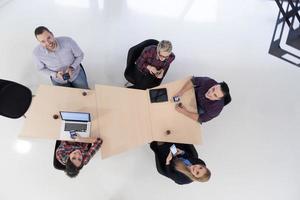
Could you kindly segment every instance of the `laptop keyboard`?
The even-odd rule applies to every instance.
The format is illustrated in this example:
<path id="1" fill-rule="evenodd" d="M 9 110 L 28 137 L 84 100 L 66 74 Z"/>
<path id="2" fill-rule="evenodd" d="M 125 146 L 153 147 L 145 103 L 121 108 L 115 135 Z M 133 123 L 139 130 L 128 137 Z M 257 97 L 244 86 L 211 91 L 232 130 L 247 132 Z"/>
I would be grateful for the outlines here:
<path id="1" fill-rule="evenodd" d="M 87 124 L 71 123 L 65 123 L 65 127 L 64 131 L 69 131 L 73 130 L 76 131 L 83 132 L 87 130 Z"/>

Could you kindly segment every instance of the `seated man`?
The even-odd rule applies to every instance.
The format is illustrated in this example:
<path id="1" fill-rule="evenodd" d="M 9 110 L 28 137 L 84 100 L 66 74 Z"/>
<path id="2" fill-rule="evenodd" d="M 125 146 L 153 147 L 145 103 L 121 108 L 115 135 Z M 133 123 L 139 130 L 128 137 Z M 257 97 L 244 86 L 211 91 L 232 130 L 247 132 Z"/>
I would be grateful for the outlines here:
<path id="1" fill-rule="evenodd" d="M 156 45 L 152 45 L 145 48 L 142 53 L 139 57 L 136 62 L 136 66 L 138 70 L 137 72 L 140 72 L 138 76 L 137 77 L 136 84 L 131 88 L 144 89 L 151 88 L 157 86 L 158 86 L 161 81 L 161 80 L 165 75 L 171 63 L 175 58 L 175 56 L 172 52 L 172 46 L 171 42 L 166 40 L 162 40 L 156 47 Z"/>
<path id="2" fill-rule="evenodd" d="M 90 143 L 73 142 L 65 141 L 61 141 L 61 143 L 57 149 L 56 152 L 56 157 L 58 161 L 62 164 L 66 166 L 65 173 L 70 177 L 76 177 L 83 166 L 87 164 L 92 157 L 99 149 L 101 147 L 102 141 L 99 137 L 92 143 L 91 147 L 89 147 Z"/>
<path id="3" fill-rule="evenodd" d="M 176 144 L 176 148 L 177 152 L 173 155 L 170 150 L 170 147 L 174 144 L 172 143 L 151 142 L 150 148 L 154 151 L 157 169 L 159 173 L 171 179 L 176 183 L 181 185 L 184 184 L 188 184 L 194 181 L 205 182 L 209 180 L 211 175 L 210 170 L 206 166 L 206 164 L 202 160 L 198 158 L 198 155 L 193 145 L 185 144 Z"/>
<path id="4" fill-rule="evenodd" d="M 208 77 L 193 77 L 192 79 L 187 81 L 185 85 L 179 90 L 175 96 L 179 97 L 183 95 L 185 92 L 194 87 L 195 91 L 197 105 L 198 113 L 191 112 L 186 109 L 184 105 L 180 103 L 176 105 L 176 110 L 181 113 L 192 119 L 200 122 L 200 123 L 209 121 L 219 115 L 225 105 L 231 102 L 231 98 L 228 85 L 224 82 L 218 83 L 214 80 Z"/>
<path id="5" fill-rule="evenodd" d="M 53 85 L 62 86 L 73 87 L 77 88 L 88 89 L 88 85 L 86 75 L 81 64 L 83 59 L 84 55 L 82 51 L 79 47 L 74 40 L 68 37 L 54 37 L 53 33 L 47 28 L 43 26 L 35 28 L 35 33 L 36 39 L 41 43 L 34 49 L 33 54 L 34 60 L 39 70 L 49 75 Z"/>

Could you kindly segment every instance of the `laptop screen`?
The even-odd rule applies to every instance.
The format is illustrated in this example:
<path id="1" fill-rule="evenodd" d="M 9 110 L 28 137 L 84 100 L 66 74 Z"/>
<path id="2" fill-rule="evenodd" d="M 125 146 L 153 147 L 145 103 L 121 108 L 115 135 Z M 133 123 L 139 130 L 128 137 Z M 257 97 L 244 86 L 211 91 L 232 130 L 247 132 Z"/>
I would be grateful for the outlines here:
<path id="1" fill-rule="evenodd" d="M 62 120 L 69 121 L 80 121 L 89 122 L 90 120 L 90 113 L 74 112 L 69 112 L 61 111 L 60 113 Z"/>

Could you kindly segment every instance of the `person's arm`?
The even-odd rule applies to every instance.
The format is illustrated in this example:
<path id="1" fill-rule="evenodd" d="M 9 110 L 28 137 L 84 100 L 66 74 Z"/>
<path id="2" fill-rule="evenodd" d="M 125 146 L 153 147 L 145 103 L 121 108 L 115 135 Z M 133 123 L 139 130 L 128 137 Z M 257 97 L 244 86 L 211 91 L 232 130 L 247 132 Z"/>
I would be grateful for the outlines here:
<path id="1" fill-rule="evenodd" d="M 171 160 L 173 159 L 173 155 L 172 155 L 171 151 L 170 151 L 166 159 L 166 163 L 164 164 L 169 165 L 170 165 Z"/>
<path id="2" fill-rule="evenodd" d="M 199 118 L 199 122 L 201 119 L 201 122 L 206 122 L 218 116 L 221 111 L 213 111 L 207 110 L 209 111 L 202 113 L 204 114 L 200 114 Z"/>
<path id="3" fill-rule="evenodd" d="M 149 64 L 147 60 L 153 56 L 151 50 L 151 48 L 148 48 L 146 47 L 141 54 L 137 60 L 136 63 L 138 67 L 142 72 L 146 73 L 150 72 L 152 74 L 158 73 L 157 72 L 156 68 L 150 65 Z"/>
<path id="4" fill-rule="evenodd" d="M 177 148 L 175 149 L 177 149 L 176 156 L 183 156 L 185 153 L 186 152 L 181 149 Z"/>
<path id="5" fill-rule="evenodd" d="M 162 70 L 157 70 L 157 72 L 155 74 L 156 78 L 161 79 L 164 77 L 164 73 L 165 73 L 164 69 L 160 69 Z"/>
<path id="6" fill-rule="evenodd" d="M 174 96 L 179 96 L 180 97 L 181 96 L 187 91 L 193 88 L 193 84 L 191 80 L 188 80 L 184 85 Z"/>
<path id="7" fill-rule="evenodd" d="M 101 140 L 103 139 L 97 138 L 92 145 L 89 150 L 86 157 L 85 156 L 84 160 L 83 162 L 85 166 L 89 161 L 95 154 L 100 148 L 102 144 L 103 141 Z"/>
<path id="8" fill-rule="evenodd" d="M 181 103 L 181 105 L 180 107 L 178 103 L 175 107 L 176 111 L 177 111 L 192 119 L 192 120 L 199 121 L 201 123 L 199 116 L 199 114 L 197 113 L 192 112 L 187 110 L 185 106 Z"/>
<path id="9" fill-rule="evenodd" d="M 56 77 L 57 76 L 57 72 L 55 71 L 49 70 L 46 66 L 38 57 L 35 53 L 33 54 L 33 58 L 35 65 L 36 65 L 38 70 L 43 73 L 53 77 Z"/>
<path id="10" fill-rule="evenodd" d="M 69 38 L 70 40 L 71 49 L 74 56 L 74 61 L 71 65 L 70 67 L 74 69 L 74 70 L 78 68 L 80 65 L 84 57 L 84 53 L 83 52 L 77 44 L 73 39 Z"/>
<path id="11" fill-rule="evenodd" d="M 98 138 L 92 137 L 83 137 L 79 134 L 76 133 L 76 134 L 73 139 L 74 139 L 75 142 L 92 143 Z"/>
<path id="12" fill-rule="evenodd" d="M 211 115 L 207 112 L 204 113 L 199 115 L 200 114 L 189 111 L 182 105 L 181 107 L 177 105 L 176 105 L 175 109 L 179 112 L 192 119 L 199 122 L 200 123 L 206 122 L 216 117 L 217 116 L 219 115 L 217 114 Z"/>
<path id="13" fill-rule="evenodd" d="M 61 141 L 60 145 L 59 146 L 56 151 L 56 158 L 61 164 L 65 165 L 65 163 L 63 161 L 66 155 L 65 148 L 66 143 L 65 141 Z"/>
<path id="14" fill-rule="evenodd" d="M 175 54 L 171 53 L 169 57 L 167 58 L 165 66 L 163 67 L 164 71 L 167 71 L 171 64 L 175 59 Z"/>
<path id="15" fill-rule="evenodd" d="M 170 168 L 170 163 L 173 158 L 171 151 L 170 151 L 166 159 L 165 166 L 166 171 L 166 175 L 171 178 L 172 177 L 171 166 Z"/>
<path id="16" fill-rule="evenodd" d="M 179 146 L 183 149 L 184 153 L 184 154 L 181 155 L 183 158 L 188 159 L 191 157 L 196 158 L 198 158 L 198 154 L 195 148 L 192 144 L 179 144 L 182 146 Z"/>
<path id="17" fill-rule="evenodd" d="M 171 162 L 173 157 L 171 152 L 170 150 L 170 154 L 169 152 L 167 159 L 166 157 L 166 163 L 165 167 L 166 171 L 166 176 L 173 180 L 176 183 L 181 185 L 184 184 L 189 183 L 185 181 L 180 178 L 181 177 L 179 173 L 176 171 L 172 170 L 173 166 L 172 162 Z M 177 152 L 180 153 L 182 152 Z"/>

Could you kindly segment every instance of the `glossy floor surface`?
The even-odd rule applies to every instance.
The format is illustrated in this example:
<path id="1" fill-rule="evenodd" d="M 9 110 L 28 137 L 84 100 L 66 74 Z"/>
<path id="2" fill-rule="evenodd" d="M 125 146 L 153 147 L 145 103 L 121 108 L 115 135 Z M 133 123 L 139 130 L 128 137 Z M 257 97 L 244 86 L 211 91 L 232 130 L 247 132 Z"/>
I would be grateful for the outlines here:
<path id="1" fill-rule="evenodd" d="M 300 200 L 300 150 L 299 146 L 300 138 L 300 83 L 300 69 L 268 54 L 270 44 L 278 11 L 275 2 L 270 0 L 126 0 L 5 0 L 0 0 L 0 70 L 1 78 L 16 81 L 30 87 L 34 93 L 39 84 L 51 84 L 49 78 L 37 71 L 32 59 L 32 50 L 38 44 L 33 34 L 35 26 L 44 25 L 50 28 L 56 36 L 69 36 L 76 40 L 86 55 L 83 61 L 91 87 L 96 83 L 121 86 L 125 83 L 123 73 L 125 68 L 127 51 L 132 46 L 147 38 L 172 40 L 176 58 L 163 82 L 180 79 L 189 75 L 209 76 L 229 84 L 233 100 L 223 111 L 219 117 L 203 125 L 203 134 L 204 144 L 197 147 L 198 153 L 212 171 L 211 181 L 204 183 L 196 183 L 180 186 L 156 172 L 153 153 L 147 145 L 101 161 L 99 152 L 82 171 L 76 179 L 70 179 L 62 172 L 54 169 L 52 163 L 54 147 L 54 141 L 44 140 L 33 140 L 19 141 L 18 136 L 24 122 L 23 117 L 16 120 L 0 117 L 1 131 L 0 150 L 1 154 L 0 177 L 0 200 L 26 199 L 37 200 L 70 199 L 74 200 L 91 199 L 113 200 L 194 199 L 217 200 Z"/>

